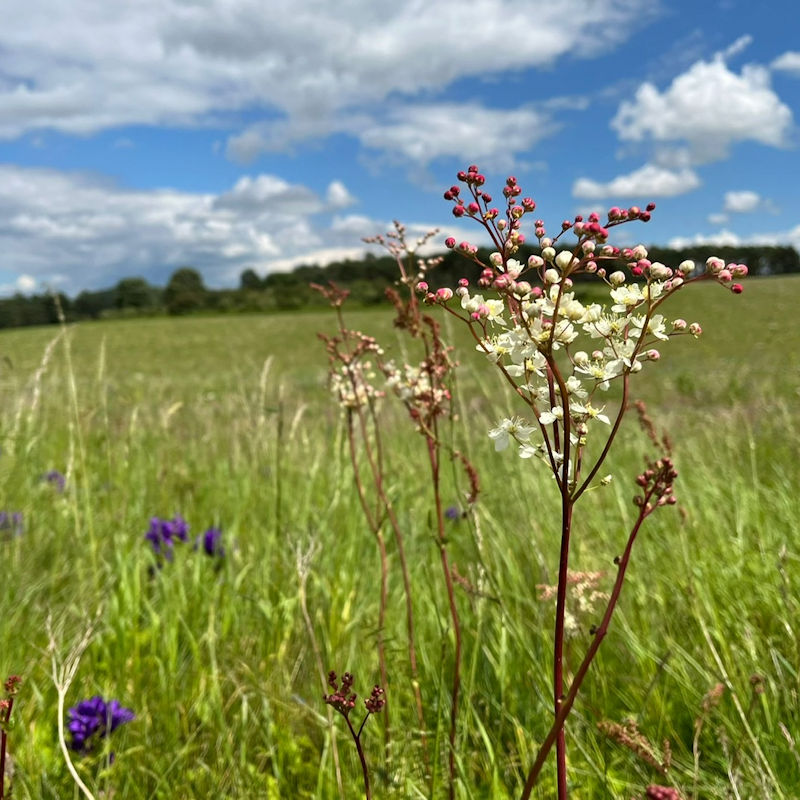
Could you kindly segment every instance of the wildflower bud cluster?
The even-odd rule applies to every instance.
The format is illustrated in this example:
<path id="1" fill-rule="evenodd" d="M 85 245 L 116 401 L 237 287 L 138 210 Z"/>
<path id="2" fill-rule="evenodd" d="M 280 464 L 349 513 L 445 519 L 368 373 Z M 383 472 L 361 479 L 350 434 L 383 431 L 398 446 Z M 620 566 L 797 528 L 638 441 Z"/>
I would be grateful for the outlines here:
<path id="1" fill-rule="evenodd" d="M 335 672 L 331 670 L 328 674 L 328 684 L 333 690 L 332 694 L 323 695 L 324 702 L 332 707 L 346 718 L 355 707 L 357 694 L 351 690 L 355 679 L 351 673 L 345 672 L 341 677 L 341 685 Z M 385 691 L 381 686 L 374 685 L 369 696 L 364 702 L 368 715 L 380 712 L 386 704 Z"/>
<path id="2" fill-rule="evenodd" d="M 701 336 L 699 323 L 665 317 L 661 307 L 669 297 L 690 283 L 711 279 L 738 295 L 743 287 L 734 281 L 747 275 L 747 266 L 709 258 L 703 271 L 688 260 L 673 268 L 649 259 L 644 245 L 620 249 L 608 243 L 612 227 L 635 221 L 648 222 L 656 205 L 609 208 L 604 223 L 597 212 L 563 221 L 556 236 L 549 236 L 542 218 L 532 223 L 540 251 L 523 263 L 514 257 L 525 240 L 521 225 L 537 206 L 531 198 L 520 198 L 522 191 L 514 177 L 508 177 L 503 188 L 504 212 L 491 205 L 492 199 L 484 190 L 485 178 L 474 164 L 458 174 L 459 182 L 444 193 L 456 216 L 478 221 L 496 248 L 485 265 L 476 258 L 477 248 L 467 242 L 457 245 L 452 238 L 445 243 L 484 267 L 474 288 L 463 278 L 454 292 L 419 287 L 425 303 L 441 305 L 470 325 L 479 350 L 496 365 L 532 411 L 532 418 L 506 417 L 488 433 L 499 452 L 515 442 L 520 457 L 543 459 L 560 481 L 575 482 L 584 447 L 597 426 L 616 426 L 619 417 L 612 422 L 602 397 L 614 380 L 627 384 L 629 377 L 661 359 L 661 348 L 677 335 Z M 605 285 L 609 298 L 603 303 L 582 301 L 574 290 L 574 277 L 590 274 Z M 568 246 L 559 243 L 567 233 L 575 237 Z"/>
<path id="3" fill-rule="evenodd" d="M 665 505 L 674 505 L 677 501 L 673 491 L 673 484 L 678 475 L 670 457 L 664 457 L 649 464 L 645 471 L 637 476 L 636 483 L 642 490 L 641 494 L 634 497 L 633 503 L 642 509 L 645 515 L 649 514 L 657 507 Z"/>
<path id="4" fill-rule="evenodd" d="M 328 684 L 334 691 L 330 694 L 322 696 L 325 703 L 331 706 L 343 716 L 348 717 L 355 706 L 357 695 L 351 691 L 354 680 L 353 675 L 346 671 L 342 676 L 341 687 L 338 682 L 337 675 L 334 671 L 330 671 L 328 675 Z"/>
<path id="5" fill-rule="evenodd" d="M 331 392 L 341 407 L 352 410 L 362 407 L 384 396 L 385 392 L 374 385 L 376 374 L 371 358 L 381 356 L 383 352 L 375 339 L 358 331 L 343 329 L 343 335 L 331 337 L 320 335 L 325 343 L 329 358 L 329 385 Z"/>

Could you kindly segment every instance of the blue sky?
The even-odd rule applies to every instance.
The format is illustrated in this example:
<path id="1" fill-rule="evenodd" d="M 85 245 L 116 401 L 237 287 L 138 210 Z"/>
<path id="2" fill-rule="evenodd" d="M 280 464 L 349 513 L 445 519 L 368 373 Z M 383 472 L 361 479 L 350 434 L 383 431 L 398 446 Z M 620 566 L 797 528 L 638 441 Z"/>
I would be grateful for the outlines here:
<path id="1" fill-rule="evenodd" d="M 122 277 L 139 275 L 162 286 L 178 265 L 198 267 L 210 287 L 233 286 L 246 267 L 263 274 L 363 253 L 361 237 L 383 232 L 395 217 L 421 233 L 435 226 L 461 240 L 477 234 L 467 221 L 456 222 L 441 196 L 459 169 L 476 162 L 498 194 L 506 175 L 514 174 L 551 230 L 576 213 L 655 201 L 658 208 L 648 226 L 622 228 L 627 243 L 790 244 L 800 249 L 800 26 L 794 0 L 662 0 L 338 0 L 70 0 L 7 0 L 0 29 L 0 293 L 40 291 L 45 285 L 69 293 L 114 285 Z"/>

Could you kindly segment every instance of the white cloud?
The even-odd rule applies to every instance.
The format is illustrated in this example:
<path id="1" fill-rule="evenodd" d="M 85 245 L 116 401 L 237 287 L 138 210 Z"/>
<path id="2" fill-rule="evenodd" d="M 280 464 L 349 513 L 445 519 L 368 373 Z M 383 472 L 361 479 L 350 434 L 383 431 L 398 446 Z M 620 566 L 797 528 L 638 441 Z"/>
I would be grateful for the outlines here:
<path id="1" fill-rule="evenodd" d="M 651 164 L 648 164 L 626 175 L 621 175 L 606 183 L 602 183 L 586 178 L 579 178 L 573 185 L 572 194 L 577 197 L 589 199 L 614 198 L 637 198 L 645 200 L 656 197 L 669 197 L 679 195 L 693 190 L 700 186 L 700 180 L 694 172 L 687 168 L 675 171 Z"/>
<path id="2" fill-rule="evenodd" d="M 732 213 L 747 213 L 756 210 L 760 205 L 762 201 L 760 195 L 756 192 L 749 190 L 727 191 L 724 196 L 724 211 Z"/>
<path id="3" fill-rule="evenodd" d="M 7 3 L 0 28 L 0 138 L 13 138 L 37 129 L 54 129 L 79 135 L 129 124 L 192 125 L 231 120 L 230 113 L 253 108 L 293 129 L 323 135 L 340 112 L 365 108 L 392 95 L 409 98 L 422 92 L 436 92 L 464 77 L 480 79 L 505 70 L 552 66 L 560 56 L 591 57 L 629 38 L 658 12 L 648 0 L 562 0 L 557 4 L 541 4 L 533 14 L 527 6 L 510 0 L 479 0 L 469 3 L 420 3 L 413 0 L 355 0 L 335 4 L 320 0 L 272 0 L 266 5 L 256 0 L 117 0 L 109 5 L 90 0 L 38 0 L 32 3 Z M 243 155 L 264 149 L 257 131 L 231 140 L 230 149 Z M 521 46 L 508 46 L 511 35 Z"/>
<path id="4" fill-rule="evenodd" d="M 728 215 L 724 213 L 716 212 L 718 213 L 712 213 L 708 215 L 707 219 L 710 224 L 717 226 L 726 224 L 728 221 Z"/>
<path id="5" fill-rule="evenodd" d="M 404 162 L 410 162 L 425 166 L 436 159 L 447 156 L 465 158 L 495 169 L 510 168 L 515 155 L 529 150 L 539 141 L 555 132 L 556 126 L 549 117 L 531 108 L 489 109 L 474 103 L 439 103 L 435 105 L 410 105 L 393 108 L 385 120 L 366 124 L 356 132 L 365 147 L 385 152 Z"/>
<path id="6" fill-rule="evenodd" d="M 26 290 L 42 284 L 56 285 L 70 295 L 86 288 L 113 286 L 121 277 L 138 275 L 163 286 L 174 268 L 188 264 L 196 266 L 210 286 L 232 285 L 245 267 L 266 273 L 284 264 L 308 261 L 308 254 L 362 252 L 360 237 L 384 231 L 388 224 L 363 217 L 342 217 L 327 226 L 325 214 L 331 209 L 311 188 L 268 175 L 241 178 L 231 189 L 220 194 L 183 192 L 169 189 L 147 191 L 127 189 L 88 174 L 0 165 L 0 244 L 4 271 L 16 274 L 17 283 L 3 286 L 4 291 Z M 341 204 L 350 196 L 343 184 L 335 181 L 327 191 Z"/>
<path id="7" fill-rule="evenodd" d="M 632 141 L 653 140 L 657 142 L 686 141 L 690 144 L 695 161 L 706 161 L 724 157 L 729 146 L 736 142 L 749 140 L 776 147 L 786 146 L 793 123 L 792 113 L 771 88 L 769 69 L 753 64 L 744 66 L 740 74 L 730 70 L 720 56 L 711 61 L 699 61 L 673 80 L 669 88 L 661 92 L 651 83 L 643 83 L 636 92 L 634 100 L 622 102 L 611 124 L 623 140 Z"/>
<path id="8" fill-rule="evenodd" d="M 770 63 L 773 70 L 785 71 L 791 73 L 796 76 L 800 77 L 800 52 L 796 51 L 787 51 Z"/>
<path id="9" fill-rule="evenodd" d="M 669 247 L 677 249 L 700 245 L 733 246 L 791 246 L 800 251 L 800 224 L 793 228 L 787 231 L 765 232 L 755 233 L 745 236 L 741 236 L 729 230 L 725 229 L 713 234 L 697 234 L 692 237 L 675 237 L 668 242 Z"/>
<path id="10" fill-rule="evenodd" d="M 356 198 L 351 194 L 343 182 L 336 180 L 329 184 L 326 194 L 326 202 L 329 207 L 335 209 L 341 209 L 352 205 L 357 202 Z"/>

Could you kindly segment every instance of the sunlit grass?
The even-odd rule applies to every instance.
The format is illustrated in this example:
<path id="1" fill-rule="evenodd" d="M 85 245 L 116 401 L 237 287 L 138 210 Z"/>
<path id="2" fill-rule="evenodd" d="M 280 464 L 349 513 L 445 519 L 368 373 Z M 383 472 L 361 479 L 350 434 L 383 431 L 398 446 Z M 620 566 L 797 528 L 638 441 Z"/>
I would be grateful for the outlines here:
<path id="1" fill-rule="evenodd" d="M 56 328 L 2 332 L 0 509 L 24 513 L 24 535 L 0 540 L 0 678 L 15 671 L 24 677 L 10 748 L 16 764 L 14 798 L 61 798 L 74 790 L 56 742 L 56 692 L 51 680 L 46 625 L 49 616 L 62 660 L 96 616 L 95 633 L 67 699 L 70 704 L 94 694 L 116 697 L 138 715 L 111 737 L 116 761 L 107 771 L 88 758 L 74 761 L 95 793 L 112 786 L 118 798 L 338 797 L 326 712 L 313 649 L 318 646 L 326 669 L 351 670 L 364 688 L 377 680 L 378 557 L 355 497 L 339 417 L 325 389 L 326 363 L 316 332 L 334 328 L 327 314 L 142 320 L 79 325 L 58 342 L 37 375 Z M 645 763 L 596 731 L 597 721 L 633 719 L 656 746 L 668 737 L 675 757 L 671 777 L 692 798 L 800 796 L 800 643 L 800 551 L 797 540 L 800 371 L 800 332 L 792 324 L 799 281 L 787 278 L 748 281 L 746 294 L 733 299 L 717 286 L 698 287 L 672 307 L 706 329 L 702 339 L 669 342 L 641 393 L 657 423 L 668 422 L 680 476 L 675 488 L 684 511 L 666 510 L 648 522 L 636 550 L 618 615 L 576 706 L 569 750 L 574 797 L 632 797 L 658 777 Z M 476 523 L 452 522 L 452 556 L 466 582 L 459 595 L 466 631 L 459 758 L 462 798 L 516 797 L 537 743 L 548 729 L 551 606 L 539 600 L 535 585 L 555 582 L 558 510 L 546 471 L 493 450 L 485 430 L 514 406 L 460 330 L 449 325 L 461 361 L 458 440 L 479 466 L 483 488 Z M 389 407 L 391 495 L 409 535 L 426 714 L 431 731 L 446 718 L 448 631 L 419 444 Z M 391 759 L 384 763 L 378 719 L 365 736 L 379 797 L 426 797 L 405 660 L 402 590 L 397 579 L 390 588 L 389 642 L 395 743 Z M 610 572 L 632 513 L 632 479 L 641 466 L 647 442 L 631 420 L 610 466 L 612 486 L 588 494 L 575 542 L 578 569 Z M 221 569 L 190 544 L 156 572 L 144 536 L 151 516 L 185 515 L 195 536 L 213 524 L 223 528 L 227 554 Z M 349 324 L 395 343 L 388 311 L 352 312 Z M 359 768 L 342 730 L 338 742 L 346 797 L 357 797 Z M 704 695 L 720 681 L 728 688 L 700 731 L 698 771 L 692 747 Z M 314 639 L 303 620 L 297 555 L 308 554 L 306 598 Z M 593 620 L 588 614 L 570 645 L 571 666 L 579 660 Z M 64 495 L 39 478 L 52 468 L 67 474 Z M 454 480 L 447 484 L 454 504 L 461 498 Z M 552 796 L 547 776 L 537 797 Z"/>

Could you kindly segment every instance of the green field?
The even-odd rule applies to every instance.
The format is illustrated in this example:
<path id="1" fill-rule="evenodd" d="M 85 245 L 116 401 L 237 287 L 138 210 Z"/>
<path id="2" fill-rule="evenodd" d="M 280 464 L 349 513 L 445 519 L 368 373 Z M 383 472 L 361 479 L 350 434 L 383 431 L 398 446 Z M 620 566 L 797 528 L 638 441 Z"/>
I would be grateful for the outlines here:
<path id="1" fill-rule="evenodd" d="M 339 718 L 333 721 L 344 790 L 337 788 L 332 737 L 319 668 L 353 671 L 361 695 L 377 681 L 378 555 L 355 494 L 341 415 L 326 389 L 327 363 L 317 331 L 333 331 L 332 313 L 129 320 L 0 333 L 0 511 L 23 513 L 24 531 L 0 530 L 0 681 L 13 672 L 23 677 L 8 746 L 14 762 L 14 800 L 79 797 L 58 745 L 59 698 L 54 679 L 88 630 L 90 637 L 64 697 L 65 708 L 96 694 L 117 699 L 137 715 L 107 740 L 116 757 L 72 755 L 78 774 L 97 798 L 357 798 L 362 796 L 358 761 Z M 633 388 L 675 442 L 680 507 L 654 515 L 640 536 L 617 615 L 575 707 L 567 735 L 572 798 L 641 798 L 648 783 L 676 785 L 687 798 L 800 798 L 800 329 L 796 323 L 800 278 L 752 279 L 738 298 L 715 285 L 701 285 L 672 301 L 668 314 L 702 322 L 704 337 L 670 342 Z M 512 398 L 455 325 L 446 326 L 460 361 L 456 439 L 479 469 L 483 491 L 473 520 L 451 521 L 451 557 L 466 580 L 458 595 L 465 640 L 458 748 L 458 798 L 515 798 L 549 722 L 552 603 L 540 600 L 535 585 L 556 582 L 559 506 L 546 471 L 509 453 L 495 453 L 485 431 L 515 409 Z M 451 639 L 434 535 L 423 443 L 388 400 L 385 406 L 391 496 L 405 530 L 413 577 L 421 683 L 438 797 L 444 796 Z M 428 798 L 406 657 L 404 607 L 401 582 L 392 572 L 386 638 L 390 654 L 391 751 L 384 754 L 381 719 L 371 719 L 364 736 L 377 798 Z M 605 572 L 598 589 L 607 590 L 635 508 L 630 501 L 648 444 L 631 417 L 608 467 L 615 482 L 583 500 L 576 520 L 573 569 Z M 600 731 L 597 723 L 634 721 L 658 752 L 668 738 L 673 762 L 667 777 Z M 180 513 L 190 522 L 191 537 L 160 570 L 144 537 L 151 519 Z M 348 323 L 400 349 L 388 310 L 352 311 Z M 192 549 L 193 538 L 212 525 L 222 528 L 226 555 L 216 560 Z M 568 649 L 571 667 L 581 660 L 594 619 L 591 608 L 582 610 Z M 39 478 L 53 468 L 67 475 L 64 493 Z M 721 682 L 725 688 L 717 706 L 702 711 L 705 695 Z M 453 505 L 461 500 L 455 469 L 444 484 Z M 552 776 L 548 770 L 534 797 L 553 797 Z"/>

